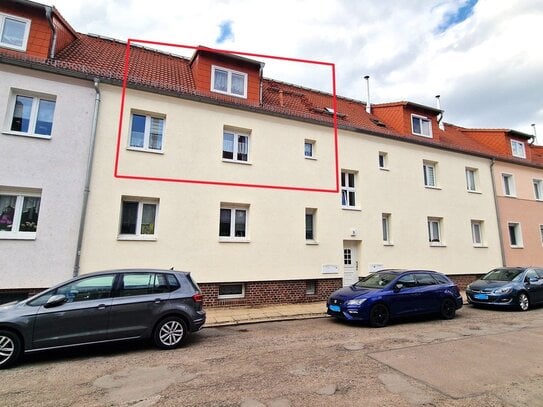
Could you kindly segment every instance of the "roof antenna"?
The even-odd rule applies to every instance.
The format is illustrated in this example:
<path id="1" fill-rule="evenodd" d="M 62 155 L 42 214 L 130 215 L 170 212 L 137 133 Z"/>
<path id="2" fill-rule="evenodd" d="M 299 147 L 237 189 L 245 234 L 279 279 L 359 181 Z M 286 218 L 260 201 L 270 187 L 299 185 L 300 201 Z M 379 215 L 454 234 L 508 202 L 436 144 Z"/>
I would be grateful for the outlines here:
<path id="1" fill-rule="evenodd" d="M 533 142 L 529 143 L 530 145 L 537 144 L 537 136 L 536 125 L 537 124 L 533 123 L 531 125 L 533 128 L 533 134 L 532 141 Z"/>
<path id="2" fill-rule="evenodd" d="M 369 114 L 371 114 L 371 110 L 370 95 L 369 77 L 371 76 L 367 75 L 363 77 L 366 81 L 367 94 L 366 111 Z"/>
<path id="3" fill-rule="evenodd" d="M 439 113 L 438 120 L 438 125 L 441 130 L 444 130 L 443 115 L 443 111 L 442 111 Z M 435 96 L 437 109 L 442 110 L 441 108 L 440 100 L 440 96 L 439 94 Z"/>

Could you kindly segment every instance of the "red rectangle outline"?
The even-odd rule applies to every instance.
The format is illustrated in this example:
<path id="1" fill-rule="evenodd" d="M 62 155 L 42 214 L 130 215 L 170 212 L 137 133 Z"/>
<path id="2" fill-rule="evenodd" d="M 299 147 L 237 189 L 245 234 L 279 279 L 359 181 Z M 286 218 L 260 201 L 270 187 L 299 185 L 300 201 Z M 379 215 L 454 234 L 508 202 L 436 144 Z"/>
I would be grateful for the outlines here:
<path id="1" fill-rule="evenodd" d="M 114 177 L 120 179 L 181 183 L 224 186 L 257 188 L 298 191 L 313 192 L 335 193 L 339 192 L 339 157 L 338 138 L 337 111 L 336 83 L 335 74 L 335 64 L 326 62 L 284 57 L 279 57 L 253 53 L 232 51 L 215 49 L 207 47 L 193 46 L 136 39 L 128 39 L 126 46 L 122 87 L 120 112 L 116 148 L 114 171 Z M 124 110 L 130 57 L 130 49 L 131 43 L 136 43 L 183 48 L 208 51 L 219 53 L 274 59 L 295 62 L 307 63 L 327 66 L 331 67 L 332 74 L 333 118 L 334 142 L 335 178 L 335 188 L 315 188 L 260 184 L 239 183 L 201 180 L 141 176 L 120 174 L 119 169 L 120 144 L 122 131 Z"/>

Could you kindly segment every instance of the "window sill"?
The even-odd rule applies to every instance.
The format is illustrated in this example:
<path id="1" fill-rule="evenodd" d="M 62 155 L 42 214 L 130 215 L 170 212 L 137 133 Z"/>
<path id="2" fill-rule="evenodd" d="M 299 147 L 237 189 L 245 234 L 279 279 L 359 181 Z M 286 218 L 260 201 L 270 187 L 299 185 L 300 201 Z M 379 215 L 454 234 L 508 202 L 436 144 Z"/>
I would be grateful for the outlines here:
<path id="1" fill-rule="evenodd" d="M 426 138 L 432 139 L 433 137 L 433 135 L 431 134 L 428 135 L 416 133 L 414 132 L 412 132 L 413 135 Z"/>
<path id="2" fill-rule="evenodd" d="M 219 243 L 250 243 L 250 240 L 245 238 L 234 238 L 220 237 L 219 239 Z"/>
<path id="3" fill-rule="evenodd" d="M 480 248 L 488 248 L 488 246 L 486 245 L 473 245 L 473 247 L 477 249 Z"/>
<path id="4" fill-rule="evenodd" d="M 0 240 L 36 240 L 36 234 L 35 232 L 31 232 L 23 235 L 23 234 L 18 233 L 6 232 L 0 232 Z"/>
<path id="5" fill-rule="evenodd" d="M 384 241 L 383 246 L 387 247 L 391 247 L 395 245 L 394 244 L 389 242 L 385 242 Z"/>
<path id="6" fill-rule="evenodd" d="M 359 207 L 356 207 L 342 206 L 342 209 L 348 211 L 360 211 L 363 210 Z"/>
<path id="7" fill-rule="evenodd" d="M 319 245 L 319 242 L 315 240 L 306 240 L 306 245 L 310 246 Z"/>
<path id="8" fill-rule="evenodd" d="M 240 299 L 244 299 L 245 297 L 245 295 L 243 294 L 241 295 L 221 295 L 217 296 L 217 299 L 219 300 L 223 300 Z"/>
<path id="9" fill-rule="evenodd" d="M 227 163 L 237 164 L 246 165 L 252 165 L 252 162 L 246 161 L 239 161 L 237 160 L 225 159 L 223 157 L 222 162 Z"/>
<path id="10" fill-rule="evenodd" d="M 482 192 L 475 190 L 467 190 L 468 193 L 473 194 L 480 194 L 478 195 L 482 194 Z"/>
<path id="11" fill-rule="evenodd" d="M 139 235 L 118 235 L 117 240 L 120 241 L 156 241 L 158 240 L 156 236 L 152 235 L 147 236 Z"/>
<path id="12" fill-rule="evenodd" d="M 503 197 L 508 198 L 517 198 L 517 196 L 515 195 L 505 195 L 504 193 Z"/>
<path id="13" fill-rule="evenodd" d="M 510 246 L 511 249 L 524 249 L 524 246 Z"/>
<path id="14" fill-rule="evenodd" d="M 307 160 L 313 161 L 317 161 L 317 158 L 312 156 L 305 156 L 303 157 Z"/>
<path id="15" fill-rule="evenodd" d="M 149 153 L 163 155 L 165 151 L 161 150 L 157 150 L 141 148 L 133 147 L 127 147 L 127 150 L 132 151 Z"/>
<path id="16" fill-rule="evenodd" d="M 16 136 L 32 138 L 45 140 L 49 140 L 52 138 L 51 135 L 46 135 L 32 134 L 19 132 L 11 131 L 5 131 L 1 134 L 12 136 Z"/>
<path id="17" fill-rule="evenodd" d="M 433 243 L 430 243 L 429 246 L 432 247 L 446 247 L 446 244 L 437 242 Z"/>
<path id="18" fill-rule="evenodd" d="M 435 186 L 431 186 L 425 185 L 426 190 L 427 189 L 434 190 L 441 190 L 442 188 Z"/>
<path id="19" fill-rule="evenodd" d="M 386 171 L 386 172 L 390 171 L 390 169 L 386 167 L 380 167 L 378 168 L 382 171 Z"/>

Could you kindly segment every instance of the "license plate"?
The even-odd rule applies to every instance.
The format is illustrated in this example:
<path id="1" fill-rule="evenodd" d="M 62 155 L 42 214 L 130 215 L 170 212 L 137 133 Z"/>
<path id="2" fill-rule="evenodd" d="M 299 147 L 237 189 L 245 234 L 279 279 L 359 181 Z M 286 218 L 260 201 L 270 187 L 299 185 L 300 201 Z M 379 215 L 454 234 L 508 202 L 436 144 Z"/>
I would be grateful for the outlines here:
<path id="1" fill-rule="evenodd" d="M 489 298 L 487 294 L 475 294 L 472 296 L 476 299 L 481 300 L 488 300 L 488 298 Z"/>
<path id="2" fill-rule="evenodd" d="M 332 312 L 340 312 L 340 306 L 338 305 L 330 305 L 329 308 Z"/>

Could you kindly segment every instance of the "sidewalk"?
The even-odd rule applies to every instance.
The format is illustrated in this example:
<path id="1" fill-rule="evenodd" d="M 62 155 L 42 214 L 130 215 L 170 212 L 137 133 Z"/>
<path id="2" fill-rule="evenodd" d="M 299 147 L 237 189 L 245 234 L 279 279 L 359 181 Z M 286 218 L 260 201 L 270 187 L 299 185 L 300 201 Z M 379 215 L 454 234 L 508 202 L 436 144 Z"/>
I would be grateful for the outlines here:
<path id="1" fill-rule="evenodd" d="M 253 307 L 249 306 L 226 308 L 206 308 L 207 319 L 204 327 L 212 327 L 236 325 L 264 322 L 305 319 L 326 317 L 326 301 L 320 302 L 292 304 L 287 304 Z M 467 304 L 465 291 L 460 291 L 464 300 L 464 304 Z"/>

